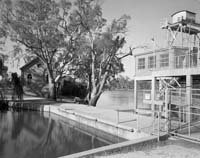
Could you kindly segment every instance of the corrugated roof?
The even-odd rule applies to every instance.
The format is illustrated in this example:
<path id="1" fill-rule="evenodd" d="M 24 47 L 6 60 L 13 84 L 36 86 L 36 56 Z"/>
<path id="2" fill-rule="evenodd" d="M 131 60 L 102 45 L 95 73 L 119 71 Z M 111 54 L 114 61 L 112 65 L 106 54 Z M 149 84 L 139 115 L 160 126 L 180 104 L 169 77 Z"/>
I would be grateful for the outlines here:
<path id="1" fill-rule="evenodd" d="M 172 14 L 171 17 L 178 13 L 182 12 L 186 12 L 196 15 L 196 13 L 186 10 L 180 10 L 182 11 L 178 11 Z"/>

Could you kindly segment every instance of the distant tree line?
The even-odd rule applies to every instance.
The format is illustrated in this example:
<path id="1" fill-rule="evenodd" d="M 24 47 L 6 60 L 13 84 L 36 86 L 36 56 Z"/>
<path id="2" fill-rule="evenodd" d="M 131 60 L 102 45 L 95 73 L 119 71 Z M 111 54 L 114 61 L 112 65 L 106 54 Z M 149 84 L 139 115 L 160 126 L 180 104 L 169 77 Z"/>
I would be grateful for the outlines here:
<path id="1" fill-rule="evenodd" d="M 126 90 L 130 89 L 134 89 L 134 80 L 132 79 L 131 81 L 131 79 L 127 77 L 120 76 L 114 80 L 110 83 L 109 89 L 111 90 L 122 89 L 126 89 Z"/>

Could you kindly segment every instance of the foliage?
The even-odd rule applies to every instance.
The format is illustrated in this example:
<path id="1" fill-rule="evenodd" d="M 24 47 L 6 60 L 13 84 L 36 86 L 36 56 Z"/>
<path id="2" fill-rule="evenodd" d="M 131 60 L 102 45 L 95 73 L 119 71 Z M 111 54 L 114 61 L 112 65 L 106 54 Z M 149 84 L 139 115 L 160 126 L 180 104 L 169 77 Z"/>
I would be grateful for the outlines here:
<path id="1" fill-rule="evenodd" d="M 71 3 L 63 0 L 58 2 L 51 0 L 18 0 L 14 1 L 8 0 L 2 0 L 1 5 L 1 16 L 2 24 L 1 31 L 3 36 L 8 36 L 15 42 L 26 47 L 27 52 L 35 56 L 39 57 L 41 61 L 45 64 L 48 71 L 49 77 L 51 82 L 49 83 L 54 86 L 57 76 L 61 77 L 63 73 L 67 72 L 67 66 L 75 57 L 76 48 L 78 48 L 76 45 L 76 39 L 78 35 L 77 31 L 76 26 L 72 26 L 73 21 L 68 13 L 71 7 Z"/>
<path id="2" fill-rule="evenodd" d="M 47 69 L 49 78 L 49 88 L 51 97 L 55 97 L 56 86 L 55 85 L 58 80 L 62 77 L 63 73 L 71 72 L 78 77 L 82 78 L 83 81 L 88 83 L 87 88 L 88 93 L 87 97 L 89 104 L 95 106 L 98 99 L 102 93 L 104 88 L 116 75 L 124 70 L 121 59 L 130 55 L 132 55 L 132 48 L 129 52 L 123 53 L 122 49 L 126 41 L 125 38 L 125 34 L 127 31 L 127 23 L 130 17 L 126 15 L 124 15 L 117 19 L 114 19 L 110 25 L 108 25 L 106 20 L 103 16 L 102 9 L 98 0 L 77 0 L 72 3 L 66 0 L 61 0 L 57 1 L 51 0 L 1 0 L 1 25 L 0 32 L 2 36 L 10 37 L 17 45 L 14 53 L 18 54 L 21 50 L 17 46 L 25 46 L 30 56 L 37 56 L 43 62 Z"/>
<path id="3" fill-rule="evenodd" d="M 72 96 L 82 98 L 84 98 L 86 93 L 86 88 L 84 84 L 74 82 L 70 81 L 64 81 L 62 86 L 61 89 L 61 94 L 62 96 L 66 96 L 70 97 Z"/>
<path id="4" fill-rule="evenodd" d="M 134 89 L 134 80 L 131 80 L 131 79 L 127 77 L 120 76 L 116 78 L 117 79 L 112 80 L 110 84 L 109 85 L 109 89 L 113 90 L 120 89 L 126 89 L 126 90 L 130 89 Z"/>
<path id="5" fill-rule="evenodd" d="M 75 17 L 80 24 L 81 30 L 83 31 L 84 39 L 85 43 L 82 43 L 82 52 L 79 56 L 79 60 L 76 65 L 77 65 L 75 73 L 78 76 L 84 78 L 88 83 L 88 99 L 90 105 L 95 106 L 98 99 L 102 93 L 105 86 L 106 82 L 110 81 L 114 76 L 124 70 L 123 65 L 121 59 L 131 54 L 132 50 L 128 53 L 122 54 L 121 50 L 125 43 L 125 34 L 127 30 L 126 25 L 127 27 L 127 22 L 131 17 L 124 15 L 118 19 L 113 20 L 112 24 L 110 26 L 106 24 L 106 20 L 102 16 L 102 11 L 100 6 L 97 1 L 93 0 L 86 1 L 78 0 L 76 4 L 77 8 L 74 13 Z"/>

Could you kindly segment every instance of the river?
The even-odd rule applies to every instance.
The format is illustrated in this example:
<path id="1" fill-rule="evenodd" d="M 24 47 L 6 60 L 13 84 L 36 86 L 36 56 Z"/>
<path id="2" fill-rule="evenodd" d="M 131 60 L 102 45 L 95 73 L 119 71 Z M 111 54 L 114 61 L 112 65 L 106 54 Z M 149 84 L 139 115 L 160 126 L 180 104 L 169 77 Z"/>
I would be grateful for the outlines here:
<path id="1" fill-rule="evenodd" d="M 123 108 L 121 109 L 128 108 L 133 108 L 134 106 L 134 91 L 132 90 L 118 90 L 116 91 L 107 91 L 103 92 L 103 93 L 99 99 L 99 101 L 97 103 L 97 107 L 101 108 L 116 109 Z"/>

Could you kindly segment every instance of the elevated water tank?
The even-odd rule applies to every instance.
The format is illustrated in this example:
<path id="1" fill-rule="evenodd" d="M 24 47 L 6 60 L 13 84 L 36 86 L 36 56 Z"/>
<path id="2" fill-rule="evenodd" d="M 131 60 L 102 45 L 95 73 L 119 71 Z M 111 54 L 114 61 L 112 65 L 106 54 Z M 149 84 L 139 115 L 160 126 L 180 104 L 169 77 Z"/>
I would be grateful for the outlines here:
<path id="1" fill-rule="evenodd" d="M 184 10 L 176 12 L 175 13 L 171 15 L 172 19 L 172 23 L 175 23 L 183 21 L 190 23 L 195 23 L 196 13 L 190 11 Z"/>

